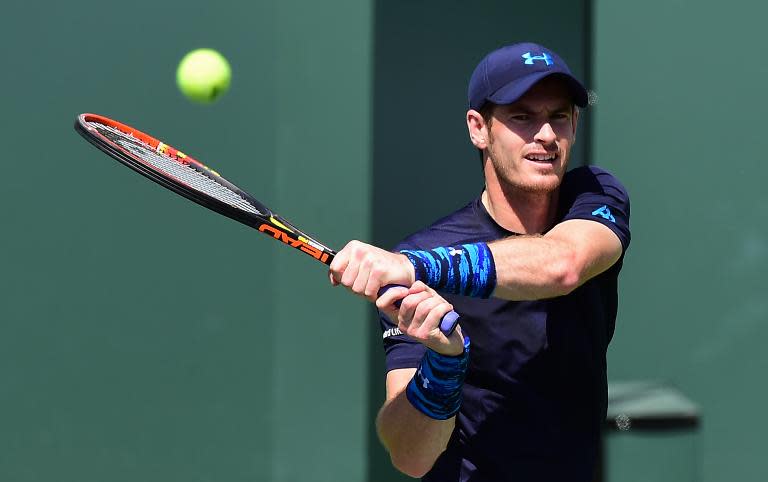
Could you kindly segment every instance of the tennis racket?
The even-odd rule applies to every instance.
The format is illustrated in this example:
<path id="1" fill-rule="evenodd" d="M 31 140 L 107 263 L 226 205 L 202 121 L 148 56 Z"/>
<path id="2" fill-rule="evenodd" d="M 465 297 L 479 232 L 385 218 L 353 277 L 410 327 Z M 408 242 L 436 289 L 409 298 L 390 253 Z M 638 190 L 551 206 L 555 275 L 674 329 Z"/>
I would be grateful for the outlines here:
<path id="1" fill-rule="evenodd" d="M 327 265 L 331 264 L 336 252 L 297 228 L 246 192 L 224 178 L 218 173 L 197 160 L 145 133 L 124 124 L 100 115 L 85 113 L 77 117 L 74 126 L 76 131 L 89 142 L 102 151 L 133 170 L 166 188 L 198 204 L 253 228 Z M 439 329 L 447 336 L 451 334 L 458 323 L 459 315 L 452 311 L 444 316 Z"/>

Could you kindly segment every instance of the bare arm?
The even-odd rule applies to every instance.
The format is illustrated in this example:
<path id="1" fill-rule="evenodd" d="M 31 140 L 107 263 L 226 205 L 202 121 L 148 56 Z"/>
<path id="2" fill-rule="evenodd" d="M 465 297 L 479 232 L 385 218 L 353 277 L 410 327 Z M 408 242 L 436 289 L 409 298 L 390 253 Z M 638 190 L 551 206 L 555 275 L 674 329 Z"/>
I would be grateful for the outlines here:
<path id="1" fill-rule="evenodd" d="M 493 297 L 514 300 L 525 300 L 549 298 L 564 295 L 569 293 L 590 279 L 611 267 L 621 256 L 622 246 L 618 237 L 608 227 L 593 221 L 576 219 L 562 222 L 543 236 L 525 236 L 509 238 L 489 244 L 496 265 L 497 285 Z"/>
<path id="2" fill-rule="evenodd" d="M 445 449 L 455 425 L 455 417 L 445 420 L 437 420 L 427 417 L 412 406 L 405 395 L 405 388 L 415 373 L 415 369 L 400 369 L 387 372 L 386 385 L 386 399 L 377 416 L 376 425 L 379 438 L 389 453 L 393 465 L 402 472 L 412 477 L 419 478 L 429 471 L 438 457 Z"/>
<path id="3" fill-rule="evenodd" d="M 609 228 L 595 221 L 576 219 L 562 222 L 544 235 L 511 237 L 488 244 L 495 260 L 497 282 L 493 297 L 511 300 L 531 300 L 561 296 L 569 293 L 590 279 L 611 267 L 621 256 L 622 246 L 618 236 Z M 412 285 L 415 277 L 413 266 L 404 255 L 389 252 L 354 240 L 342 250 L 332 264 L 329 275 L 332 283 L 344 285 L 354 292 L 375 302 L 379 288 L 388 284 Z"/>
<path id="4" fill-rule="evenodd" d="M 386 374 L 386 399 L 377 417 L 377 431 L 383 444 L 388 451 L 393 465 L 402 472 L 412 477 L 421 477 L 429 471 L 438 457 L 445 449 L 455 425 L 455 417 L 441 420 L 431 418 L 415 408 L 406 396 L 406 387 L 414 377 L 416 368 L 395 369 Z M 397 320 L 398 328 L 412 339 L 421 343 L 430 350 L 447 355 L 456 355 L 464 352 L 464 339 L 459 326 L 448 338 L 439 330 L 439 322 L 443 315 L 454 308 L 433 290 L 419 281 L 410 288 L 394 288 L 383 294 L 375 303 L 391 320 Z M 396 300 L 402 301 L 399 309 L 394 306 Z"/>

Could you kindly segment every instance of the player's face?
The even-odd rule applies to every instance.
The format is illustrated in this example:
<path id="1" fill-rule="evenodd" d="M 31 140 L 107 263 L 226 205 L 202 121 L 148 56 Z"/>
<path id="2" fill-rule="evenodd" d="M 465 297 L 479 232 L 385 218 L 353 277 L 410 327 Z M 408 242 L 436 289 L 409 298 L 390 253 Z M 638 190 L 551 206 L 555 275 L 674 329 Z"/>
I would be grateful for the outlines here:
<path id="1" fill-rule="evenodd" d="M 523 97 L 513 104 L 495 106 L 493 118 L 487 130 L 487 150 L 496 178 L 505 186 L 529 192 L 540 193 L 552 192 L 559 186 L 566 169 L 571 149 L 575 139 L 578 111 L 574 108 L 569 91 L 562 81 L 555 78 L 547 78 L 536 84 Z"/>

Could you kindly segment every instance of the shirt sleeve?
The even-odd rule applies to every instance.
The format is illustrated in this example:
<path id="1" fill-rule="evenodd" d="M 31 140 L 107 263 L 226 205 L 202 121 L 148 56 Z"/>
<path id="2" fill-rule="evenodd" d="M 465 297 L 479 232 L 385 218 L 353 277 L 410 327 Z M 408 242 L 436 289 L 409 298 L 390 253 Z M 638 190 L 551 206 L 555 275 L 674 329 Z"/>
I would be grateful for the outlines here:
<path id="1" fill-rule="evenodd" d="M 385 363 L 386 371 L 403 368 L 417 368 L 425 352 L 425 347 L 407 336 L 401 333 L 396 324 L 391 321 L 386 315 L 379 311 L 379 320 L 382 331 L 383 343 L 386 358 Z"/>
<path id="2" fill-rule="evenodd" d="M 562 194 L 565 202 L 562 206 L 565 212 L 562 220 L 577 219 L 591 220 L 603 224 L 613 231 L 619 237 L 624 253 L 629 246 L 631 238 L 629 222 L 630 214 L 630 203 L 628 194 L 624 186 L 610 173 L 600 168 L 591 166 L 572 170 L 564 183 Z"/>
<path id="3" fill-rule="evenodd" d="M 392 370 L 404 368 L 418 368 L 426 349 L 423 345 L 415 341 L 400 331 L 397 327 L 397 323 L 392 321 L 380 310 L 378 310 L 378 316 L 380 325 L 382 332 L 382 340 L 385 353 L 385 367 L 387 372 Z M 404 249 L 419 249 L 418 245 L 403 241 L 393 249 L 394 253 Z"/>

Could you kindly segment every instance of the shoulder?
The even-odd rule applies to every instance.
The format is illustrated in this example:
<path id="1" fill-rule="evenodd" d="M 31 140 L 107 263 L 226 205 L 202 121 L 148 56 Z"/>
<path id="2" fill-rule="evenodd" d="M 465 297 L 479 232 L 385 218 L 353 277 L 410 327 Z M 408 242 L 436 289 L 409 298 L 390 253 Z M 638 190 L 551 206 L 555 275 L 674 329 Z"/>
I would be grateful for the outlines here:
<path id="1" fill-rule="evenodd" d="M 606 170 L 595 166 L 583 166 L 569 171 L 564 178 L 561 187 L 559 201 L 559 221 L 578 219 L 595 221 L 604 225 L 613 231 L 620 239 L 624 251 L 628 248 L 631 239 L 630 228 L 630 205 L 629 196 L 625 187 L 615 176 Z"/>
<path id="2" fill-rule="evenodd" d="M 627 190 L 618 178 L 607 170 L 596 166 L 582 166 L 573 169 L 565 174 L 561 187 L 561 195 L 569 196 L 577 196 L 583 193 L 606 194 L 612 194 L 628 200 L 629 196 Z"/>

